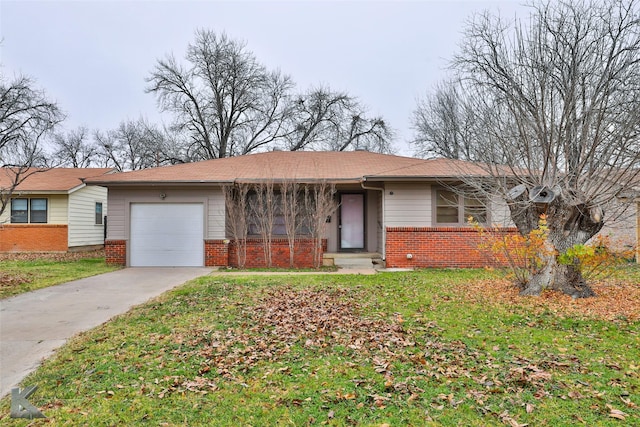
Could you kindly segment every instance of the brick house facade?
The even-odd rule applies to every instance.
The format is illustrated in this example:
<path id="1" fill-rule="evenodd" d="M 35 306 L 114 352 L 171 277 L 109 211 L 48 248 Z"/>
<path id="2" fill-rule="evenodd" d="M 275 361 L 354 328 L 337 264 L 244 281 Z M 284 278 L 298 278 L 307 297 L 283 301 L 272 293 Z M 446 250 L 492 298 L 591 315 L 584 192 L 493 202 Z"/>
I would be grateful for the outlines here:
<path id="1" fill-rule="evenodd" d="M 110 212 L 106 243 L 108 261 L 131 266 L 158 265 L 237 266 L 236 247 L 230 234 L 224 189 L 234 185 L 256 186 L 268 181 L 277 192 L 288 183 L 295 182 L 302 186 L 324 184 L 332 186 L 338 208 L 326 218 L 323 246 L 324 253 L 367 253 L 383 259 L 388 267 L 482 267 L 496 262 L 477 250 L 478 233 L 468 225 L 466 216 L 470 213 L 483 223 L 506 232 L 515 232 L 506 203 L 498 198 L 476 199 L 454 191 L 464 181 L 462 177 L 486 178 L 486 171 L 474 163 L 447 159 L 421 159 L 357 151 L 353 152 L 270 152 L 106 175 L 88 181 L 94 184 L 108 187 Z M 288 242 L 280 229 L 272 235 L 272 264 L 276 267 L 289 267 Z M 264 267 L 266 263 L 262 244 L 255 230 L 248 235 L 246 267 Z M 299 232 L 294 265 L 299 268 L 312 266 L 313 253 L 307 236 Z"/>

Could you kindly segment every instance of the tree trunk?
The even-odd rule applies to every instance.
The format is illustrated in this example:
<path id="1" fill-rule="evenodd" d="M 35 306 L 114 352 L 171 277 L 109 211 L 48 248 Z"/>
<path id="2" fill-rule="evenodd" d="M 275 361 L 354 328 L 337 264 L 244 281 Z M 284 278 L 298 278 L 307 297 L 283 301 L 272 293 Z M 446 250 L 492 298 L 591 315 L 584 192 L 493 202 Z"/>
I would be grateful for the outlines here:
<path id="1" fill-rule="evenodd" d="M 551 288 L 552 289 L 562 292 L 575 298 L 583 298 L 595 296 L 597 295 L 586 282 L 577 266 L 573 265 L 569 265 L 557 264 L 555 270 L 555 276 Z"/>
<path id="2" fill-rule="evenodd" d="M 565 265 L 557 262 L 557 256 L 552 255 L 547 258 L 547 262 L 541 270 L 531 276 L 529 281 L 521 290 L 520 295 L 539 296 L 544 289 L 549 289 L 562 292 L 575 298 L 583 298 L 597 296 L 584 279 L 578 267 L 574 265 Z"/>
<path id="3" fill-rule="evenodd" d="M 601 213 L 592 211 L 584 205 L 572 205 L 565 203 L 559 197 L 546 208 L 546 218 L 549 231 L 547 240 L 551 254 L 544 256 L 545 264 L 540 270 L 532 274 L 529 281 L 521 289 L 521 295 L 539 295 L 545 289 L 549 289 L 562 292 L 575 298 L 583 298 L 595 296 L 595 293 L 586 282 L 577 264 L 571 265 L 566 265 L 558 263 L 558 255 L 563 253 L 577 244 L 584 244 L 592 237 L 599 232 L 603 225 Z M 512 209 L 512 218 L 520 220 L 515 221 L 519 229 L 531 221 L 523 221 L 523 218 L 529 219 L 533 216 L 531 210 L 519 210 L 519 217 L 514 215 L 514 209 Z M 539 206 L 530 206 L 534 213 L 539 212 Z"/>

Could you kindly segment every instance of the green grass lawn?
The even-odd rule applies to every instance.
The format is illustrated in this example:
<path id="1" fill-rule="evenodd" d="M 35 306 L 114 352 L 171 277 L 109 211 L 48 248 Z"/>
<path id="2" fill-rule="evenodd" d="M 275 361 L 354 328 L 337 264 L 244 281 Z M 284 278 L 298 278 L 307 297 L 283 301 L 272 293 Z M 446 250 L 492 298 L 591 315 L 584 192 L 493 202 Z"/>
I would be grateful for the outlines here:
<path id="1" fill-rule="evenodd" d="M 16 426 L 55 424 L 60 425 L 246 426 L 313 425 L 348 426 L 481 426 L 498 425 L 521 426 L 640 426 L 640 320 L 624 315 L 606 321 L 590 302 L 565 302 L 575 306 L 565 312 L 556 303 L 564 301 L 553 296 L 521 298 L 513 293 L 503 300 L 490 291 L 502 283 L 494 273 L 481 270 L 432 270 L 406 273 L 383 273 L 372 276 L 337 275 L 245 277 L 210 276 L 198 279 L 74 339 L 23 383 L 40 387 L 29 400 L 45 413 L 47 420 L 15 420 L 8 417 L 9 401 L 6 397 L 0 405 L 0 424 Z M 629 285 L 629 299 L 639 303 L 638 282 L 611 283 L 612 292 Z"/>
<path id="2" fill-rule="evenodd" d="M 70 254 L 48 255 L 39 254 L 27 256 L 13 256 L 5 255 L 0 261 L 0 299 L 82 278 L 116 270 L 119 267 L 106 266 L 103 254 L 89 253 L 80 253 L 78 254 Z"/>

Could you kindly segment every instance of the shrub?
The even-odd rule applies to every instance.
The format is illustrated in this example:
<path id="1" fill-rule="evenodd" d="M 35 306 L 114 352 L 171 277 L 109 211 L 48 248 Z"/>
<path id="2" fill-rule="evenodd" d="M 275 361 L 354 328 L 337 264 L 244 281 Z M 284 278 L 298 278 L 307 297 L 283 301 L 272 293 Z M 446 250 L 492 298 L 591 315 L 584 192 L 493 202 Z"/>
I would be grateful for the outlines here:
<path id="1" fill-rule="evenodd" d="M 547 242 L 549 231 L 547 224 L 546 215 L 541 215 L 538 227 L 525 235 L 518 233 L 507 233 L 496 227 L 492 228 L 483 227 L 470 216 L 468 222 L 480 233 L 481 241 L 477 249 L 489 252 L 496 263 L 506 268 L 510 279 L 514 281 L 518 287 L 523 288 L 528 282 L 531 276 L 541 271 L 546 264 L 546 259 L 555 252 Z"/>
<path id="2" fill-rule="evenodd" d="M 558 256 L 558 262 L 562 264 L 576 266 L 582 274 L 583 278 L 588 281 L 593 281 L 603 279 L 609 277 L 615 272 L 616 268 L 632 259 L 634 254 L 634 249 L 615 249 L 609 237 L 602 236 L 598 236 L 586 244 L 577 244 Z"/>

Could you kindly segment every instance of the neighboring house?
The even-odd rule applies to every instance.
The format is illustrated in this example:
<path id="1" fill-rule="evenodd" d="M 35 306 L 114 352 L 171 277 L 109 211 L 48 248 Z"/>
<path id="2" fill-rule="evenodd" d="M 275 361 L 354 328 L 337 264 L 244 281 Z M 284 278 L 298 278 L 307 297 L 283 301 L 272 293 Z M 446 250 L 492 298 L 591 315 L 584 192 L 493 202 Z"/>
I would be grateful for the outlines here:
<path id="1" fill-rule="evenodd" d="M 451 192 L 447 187 L 460 181 L 460 175 L 484 175 L 484 171 L 471 163 L 444 159 L 427 160 L 366 152 L 281 152 L 277 151 L 106 175 L 87 180 L 91 184 L 109 187 L 109 219 L 105 244 L 108 263 L 135 266 L 234 266 L 233 242 L 229 233 L 223 186 L 238 183 L 273 182 L 276 188 L 285 181 L 308 183 L 326 182 L 335 185 L 339 209 L 327 221 L 325 255 L 358 252 L 385 259 L 387 267 L 475 267 L 486 265 L 487 258 L 476 250 L 478 235 L 465 221 L 469 213 L 490 224 L 509 225 L 508 210 L 504 204 L 496 200 L 488 202 L 465 198 Z M 289 258 L 286 236 L 276 226 L 273 242 L 274 265 L 287 266 Z M 259 235 L 249 235 L 247 267 L 259 266 L 262 262 Z M 296 266 L 310 265 L 308 241 L 303 236 L 297 240 Z"/>
<path id="2" fill-rule="evenodd" d="M 107 188 L 84 184 L 83 179 L 97 177 L 113 171 L 109 168 L 62 168 L 40 169 L 33 168 L 26 172 L 27 177 L 14 190 L 0 219 L 0 252 L 62 252 L 96 248 L 104 245 L 105 218 L 107 211 Z M 4 168 L 0 170 L 0 192 L 6 192 L 13 181 L 12 169 Z"/>

